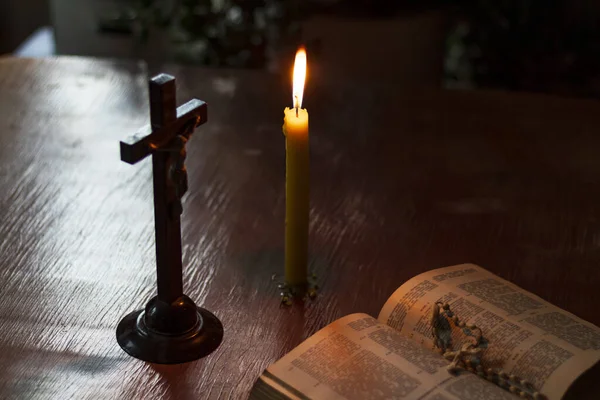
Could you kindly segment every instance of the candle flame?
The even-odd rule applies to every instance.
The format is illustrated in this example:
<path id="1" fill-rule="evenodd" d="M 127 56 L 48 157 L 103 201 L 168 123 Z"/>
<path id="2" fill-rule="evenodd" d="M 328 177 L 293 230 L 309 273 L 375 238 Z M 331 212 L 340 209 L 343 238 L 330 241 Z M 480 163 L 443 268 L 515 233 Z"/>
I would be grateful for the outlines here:
<path id="1" fill-rule="evenodd" d="M 306 74 L 307 66 L 307 58 L 305 49 L 302 47 L 298 49 L 296 54 L 295 59 L 293 74 L 293 107 L 301 108 L 302 104 L 304 87 L 305 83 Z"/>

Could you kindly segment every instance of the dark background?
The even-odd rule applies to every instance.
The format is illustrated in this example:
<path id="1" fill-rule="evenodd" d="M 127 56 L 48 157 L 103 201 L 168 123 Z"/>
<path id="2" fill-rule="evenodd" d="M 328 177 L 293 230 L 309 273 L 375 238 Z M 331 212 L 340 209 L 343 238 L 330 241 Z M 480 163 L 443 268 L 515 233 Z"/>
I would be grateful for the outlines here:
<path id="1" fill-rule="evenodd" d="M 307 45 L 314 70 L 330 79 L 365 80 L 412 86 L 442 86 L 452 88 L 486 88 L 549 93 L 572 97 L 598 97 L 600 93 L 600 37 L 599 30 L 600 4 L 593 0 L 431 0 L 427 1 L 355 0 L 3 0 L 0 5 L 0 53 L 16 53 L 25 56 L 42 56 L 65 54 L 115 58 L 138 58 L 157 63 L 170 62 L 234 68 L 263 68 L 276 71 L 287 67 L 297 45 L 302 42 Z M 23 49 L 23 43 L 33 36 L 39 45 L 42 35 L 54 44 Z"/>

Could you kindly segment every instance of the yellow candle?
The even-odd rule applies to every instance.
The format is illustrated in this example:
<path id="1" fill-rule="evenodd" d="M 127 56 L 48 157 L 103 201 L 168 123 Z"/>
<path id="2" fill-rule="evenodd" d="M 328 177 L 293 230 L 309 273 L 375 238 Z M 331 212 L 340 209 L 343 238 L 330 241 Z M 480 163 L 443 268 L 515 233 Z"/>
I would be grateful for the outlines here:
<path id="1" fill-rule="evenodd" d="M 302 286 L 307 284 L 308 245 L 309 193 L 309 145 L 308 114 L 307 110 L 301 108 L 306 70 L 306 54 L 303 48 L 297 51 L 294 68 L 293 89 L 293 108 L 285 108 L 284 113 L 284 119 L 283 132 L 286 138 L 286 210 L 285 233 L 285 282 L 290 286 Z"/>

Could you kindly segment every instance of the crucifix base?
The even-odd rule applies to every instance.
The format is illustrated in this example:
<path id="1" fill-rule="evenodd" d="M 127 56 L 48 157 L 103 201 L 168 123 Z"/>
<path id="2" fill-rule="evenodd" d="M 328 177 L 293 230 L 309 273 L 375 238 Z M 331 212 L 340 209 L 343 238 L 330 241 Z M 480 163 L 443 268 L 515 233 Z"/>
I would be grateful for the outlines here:
<path id="1" fill-rule="evenodd" d="M 144 310 L 137 310 L 127 315 L 122 319 L 117 328 L 117 340 L 122 349 L 133 357 L 149 362 L 161 364 L 175 364 L 193 361 L 206 356 L 218 348 L 223 338 L 223 327 L 218 318 L 208 311 L 195 305 L 193 301 L 186 296 L 182 296 L 170 304 L 162 301 L 156 297 L 149 302 Z"/>

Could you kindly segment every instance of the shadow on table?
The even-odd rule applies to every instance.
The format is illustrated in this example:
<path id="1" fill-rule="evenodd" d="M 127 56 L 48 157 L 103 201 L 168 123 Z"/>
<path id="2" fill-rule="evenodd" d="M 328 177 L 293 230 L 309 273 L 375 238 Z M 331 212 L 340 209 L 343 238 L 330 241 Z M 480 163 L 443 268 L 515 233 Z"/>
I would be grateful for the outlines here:
<path id="1" fill-rule="evenodd" d="M 190 386 L 186 379 L 184 378 L 192 363 L 186 363 L 182 364 L 167 365 L 157 364 L 148 364 L 152 370 L 156 372 L 164 382 L 166 389 L 166 399 L 190 399 L 195 397 L 194 388 Z"/>

